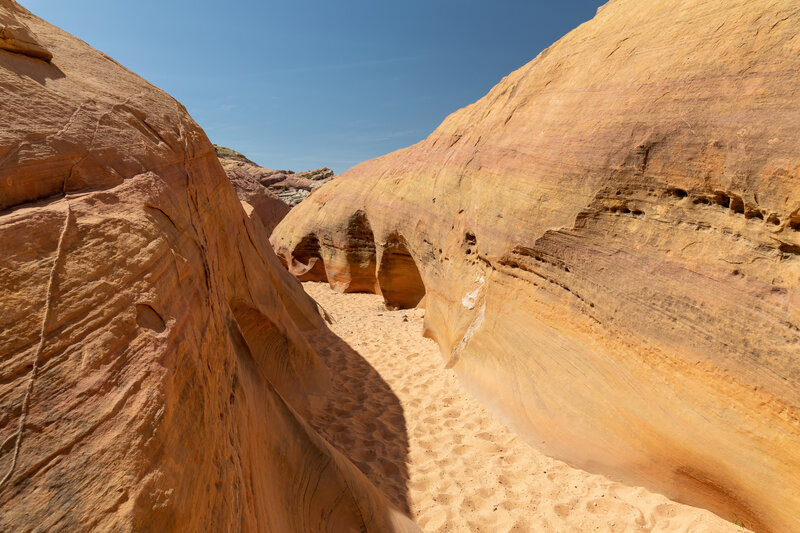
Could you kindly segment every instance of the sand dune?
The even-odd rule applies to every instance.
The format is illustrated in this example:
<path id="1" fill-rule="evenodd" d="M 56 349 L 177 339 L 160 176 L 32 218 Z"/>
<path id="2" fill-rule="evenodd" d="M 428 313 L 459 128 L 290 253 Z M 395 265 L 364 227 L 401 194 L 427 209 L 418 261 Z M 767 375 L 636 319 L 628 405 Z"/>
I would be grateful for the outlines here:
<path id="1" fill-rule="evenodd" d="M 746 531 L 707 511 L 676 503 L 646 489 L 622 485 L 542 455 L 519 439 L 466 392 L 452 371 L 445 369 L 435 343 L 421 336 L 423 310 L 386 311 L 379 296 L 368 294 L 338 294 L 322 283 L 306 282 L 303 287 L 323 307 L 332 320 L 331 328 L 338 337 L 323 333 L 312 339 L 335 379 L 327 405 L 317 410 L 312 419 L 313 426 L 348 458 L 401 509 L 409 513 L 426 532 L 465 531 L 685 531 L 701 532 Z"/>

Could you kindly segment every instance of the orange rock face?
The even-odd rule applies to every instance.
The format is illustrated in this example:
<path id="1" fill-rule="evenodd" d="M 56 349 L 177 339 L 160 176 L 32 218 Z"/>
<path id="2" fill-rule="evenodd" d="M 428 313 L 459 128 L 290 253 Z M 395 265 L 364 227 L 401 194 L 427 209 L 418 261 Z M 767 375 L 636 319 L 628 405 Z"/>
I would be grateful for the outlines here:
<path id="1" fill-rule="evenodd" d="M 16 16 L 14 6 L 0 5 L 0 50 L 4 50 L 29 56 L 47 61 L 52 60 L 52 53 L 41 45 L 37 39 L 32 33 L 26 24 L 22 23 Z"/>
<path id="2" fill-rule="evenodd" d="M 760 531 L 800 530 L 800 153 L 800 110 L 796 88 L 800 83 L 800 16 L 794 1 L 613 0 L 588 21 L 502 81 L 481 100 L 449 116 L 430 137 L 416 145 L 361 164 L 320 189 L 292 211 L 273 233 L 272 243 L 295 272 L 315 270 L 340 290 L 382 291 L 389 306 L 410 306 L 424 290 L 426 333 L 438 341 L 445 360 L 477 395 L 534 445 L 573 464 L 654 489 Z M 374 255 L 363 236 L 373 235 Z"/>
<path id="3" fill-rule="evenodd" d="M 206 137 L 178 102 L 84 43 L 42 21 L 9 0 L 0 0 L 0 108 L 0 486 L 0 530 L 231 531 L 377 531 L 414 529 L 355 468 L 312 430 L 302 417 L 326 389 L 329 374 L 303 336 L 323 327 L 315 306 L 275 257 L 262 229 L 247 218 Z"/>

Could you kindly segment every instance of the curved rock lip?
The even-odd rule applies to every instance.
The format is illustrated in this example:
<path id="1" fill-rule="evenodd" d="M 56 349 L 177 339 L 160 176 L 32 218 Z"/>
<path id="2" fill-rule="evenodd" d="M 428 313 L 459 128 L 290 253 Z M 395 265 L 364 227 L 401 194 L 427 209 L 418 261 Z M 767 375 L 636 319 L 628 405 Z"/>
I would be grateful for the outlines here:
<path id="1" fill-rule="evenodd" d="M 791 2 L 672 0 L 659 3 L 615 0 L 523 67 L 507 76 L 481 100 L 452 114 L 425 141 L 354 167 L 294 208 L 274 232 L 270 241 L 292 271 L 306 279 L 328 280 L 336 290 L 382 292 L 387 304 L 415 305 L 392 295 L 424 291 L 425 332 L 439 343 L 445 364 L 453 367 L 473 393 L 506 420 L 533 445 L 576 466 L 649 487 L 759 531 L 800 530 L 800 173 L 800 118 L 795 91 L 800 81 L 800 18 Z"/>

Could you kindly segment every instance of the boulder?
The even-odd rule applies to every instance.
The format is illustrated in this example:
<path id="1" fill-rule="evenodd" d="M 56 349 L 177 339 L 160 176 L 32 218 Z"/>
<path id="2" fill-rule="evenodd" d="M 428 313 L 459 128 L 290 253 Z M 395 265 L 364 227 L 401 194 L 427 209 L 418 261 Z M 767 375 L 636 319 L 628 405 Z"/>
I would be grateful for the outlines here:
<path id="1" fill-rule="evenodd" d="M 417 529 L 347 460 L 312 430 L 303 417 L 327 389 L 328 371 L 304 337 L 325 327 L 315 306 L 275 257 L 258 218 L 248 219 L 207 138 L 178 102 L 83 42 L 41 20 L 10 0 L 0 0 L 0 25 L 27 29 L 28 34 L 13 33 L 15 42 L 34 43 L 53 54 L 49 63 L 31 51 L 0 46 L 0 85 L 3 94 L 0 121 L 0 383 L 0 531 L 72 531 L 408 531 Z"/>

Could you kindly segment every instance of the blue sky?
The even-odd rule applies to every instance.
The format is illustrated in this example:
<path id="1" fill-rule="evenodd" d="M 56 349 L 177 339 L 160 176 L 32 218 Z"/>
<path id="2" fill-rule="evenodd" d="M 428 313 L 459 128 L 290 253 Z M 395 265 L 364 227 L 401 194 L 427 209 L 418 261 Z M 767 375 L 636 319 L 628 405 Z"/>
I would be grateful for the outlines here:
<path id="1" fill-rule="evenodd" d="M 448 114 L 480 98 L 505 75 L 524 64 L 571 29 L 590 18 L 605 0 L 411 0 L 388 2 L 381 0 L 294 0 L 274 1 L 138 0 L 20 0 L 25 7 L 103 51 L 181 101 L 214 142 L 238 150 L 265 167 L 304 170 L 327 166 L 340 173 L 357 163 L 412 144 L 426 137 Z"/>

